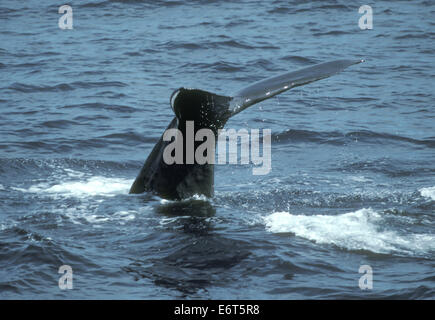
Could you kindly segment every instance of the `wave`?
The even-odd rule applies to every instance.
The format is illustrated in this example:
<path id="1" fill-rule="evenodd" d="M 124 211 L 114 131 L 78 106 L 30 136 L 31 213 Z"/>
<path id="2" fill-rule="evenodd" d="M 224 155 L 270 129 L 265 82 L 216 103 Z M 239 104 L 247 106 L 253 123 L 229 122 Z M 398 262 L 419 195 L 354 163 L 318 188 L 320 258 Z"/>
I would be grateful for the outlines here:
<path id="1" fill-rule="evenodd" d="M 63 129 L 73 125 L 77 125 L 81 124 L 75 121 L 65 120 L 48 120 L 50 121 L 45 121 L 39 124 L 39 126 L 44 127 L 52 128 Z"/>
<path id="2" fill-rule="evenodd" d="M 423 32 L 421 33 L 408 33 L 402 34 L 399 36 L 394 37 L 395 40 L 414 39 L 432 39 L 435 37 L 435 33 L 431 32 Z"/>
<path id="3" fill-rule="evenodd" d="M 294 62 L 295 63 L 301 64 L 305 65 L 318 63 L 319 61 L 317 60 L 305 57 L 293 55 L 289 55 L 281 58 L 281 60 Z"/>
<path id="4" fill-rule="evenodd" d="M 225 61 L 216 61 L 218 62 L 208 63 L 187 63 L 181 66 L 183 70 L 187 69 L 206 70 L 214 70 L 222 72 L 227 72 L 232 73 L 237 72 L 243 70 L 243 68 L 237 64 Z"/>
<path id="5" fill-rule="evenodd" d="M 2 183 L 6 188 L 15 186 L 15 190 L 27 192 L 31 191 L 35 191 L 41 192 L 54 186 L 60 185 L 54 189 L 58 188 L 62 189 L 62 183 L 69 183 L 81 181 L 85 186 L 89 181 L 98 184 L 98 177 L 102 177 L 101 182 L 120 182 L 127 184 L 128 179 L 124 179 L 124 177 L 134 176 L 135 177 L 142 163 L 130 162 L 121 162 L 97 160 L 90 160 L 70 158 L 38 159 L 16 158 L 0 158 L 0 173 L 2 176 Z M 107 188 L 112 188 L 109 184 Z"/>
<path id="6" fill-rule="evenodd" d="M 214 200 L 218 203 L 223 203 L 228 206 L 252 212 L 272 212 L 287 211 L 291 208 L 303 208 L 311 214 L 323 209 L 333 213 L 339 208 L 346 210 L 350 208 L 368 207 L 370 206 L 377 207 L 381 204 L 391 209 L 383 211 L 386 213 L 410 218 L 422 217 L 421 211 L 417 208 L 429 205 L 421 198 L 420 193 L 413 191 L 406 192 L 375 187 L 373 181 L 362 175 L 350 175 L 344 180 L 330 181 L 331 189 L 338 185 L 349 185 L 348 190 L 342 190 L 334 192 L 334 190 L 320 191 L 314 184 L 310 183 L 303 177 L 295 175 L 279 181 L 272 179 L 261 182 L 242 185 L 238 184 L 231 186 L 232 191 L 221 191 L 217 188 Z M 289 188 L 288 184 L 297 185 Z"/>
<path id="7" fill-rule="evenodd" d="M 229 40 L 217 41 L 203 40 L 205 41 L 191 42 L 169 41 L 160 45 L 158 45 L 166 50 L 186 49 L 191 50 L 218 49 L 223 48 L 249 49 L 278 49 L 280 48 L 266 43 L 259 43 L 256 45 L 247 43 L 243 41 L 239 40 Z"/>
<path id="8" fill-rule="evenodd" d="M 138 111 L 136 108 L 129 106 L 112 104 L 96 103 L 91 102 L 89 103 L 78 104 L 70 105 L 66 105 L 61 108 L 70 109 L 74 109 L 76 108 L 88 110 L 98 110 L 96 111 L 106 110 L 125 113 L 132 113 Z"/>
<path id="9" fill-rule="evenodd" d="M 294 8 L 296 9 L 285 9 L 290 7 L 287 4 L 285 7 L 281 6 L 282 7 L 277 7 L 268 11 L 268 13 L 274 14 L 293 13 L 293 14 L 309 12 L 313 12 L 316 10 L 328 10 L 331 14 L 335 13 L 339 13 L 337 11 L 339 10 L 348 10 L 348 7 L 342 4 L 334 4 L 310 3 L 308 6 L 300 8 L 300 6 L 296 7 Z M 301 5 L 307 4 L 305 3 L 301 3 Z M 332 10 L 337 9 L 337 10 L 336 12 Z"/>
<path id="10" fill-rule="evenodd" d="M 317 32 L 313 33 L 313 36 L 331 36 L 346 35 L 351 34 L 350 32 L 338 30 L 331 30 L 333 31 L 321 32 Z"/>
<path id="11" fill-rule="evenodd" d="M 85 88 L 90 88 L 103 87 L 101 88 L 110 87 L 124 87 L 128 85 L 124 83 L 117 81 L 109 81 L 91 82 L 87 82 L 77 81 L 72 83 L 66 84 L 68 83 L 63 83 L 55 85 L 49 86 L 51 85 L 40 86 L 21 83 L 14 83 L 6 88 L 11 90 L 25 93 L 42 92 L 48 92 L 71 91 L 77 89 Z"/>
<path id="12" fill-rule="evenodd" d="M 435 140 L 431 138 L 423 139 L 417 139 L 386 133 L 380 133 L 366 130 L 356 131 L 345 133 L 337 131 L 323 132 L 304 130 L 287 130 L 280 133 L 274 133 L 272 136 L 273 141 L 278 143 L 289 142 L 308 142 L 323 143 L 337 145 L 342 145 L 352 141 L 358 140 L 358 142 L 374 143 L 378 144 L 385 140 L 389 142 L 404 142 L 417 145 L 421 145 L 432 148 L 435 148 Z"/>
<path id="13" fill-rule="evenodd" d="M 286 212 L 275 212 L 263 218 L 266 228 L 269 232 L 281 234 L 293 234 L 298 237 L 304 238 L 319 244 L 324 244 L 333 245 L 347 250 L 368 251 L 381 254 L 387 254 L 392 253 L 410 255 L 426 255 L 435 250 L 435 235 L 431 234 L 399 234 L 398 232 L 386 229 L 384 225 L 385 220 L 381 214 L 369 208 L 365 208 L 352 212 L 335 215 L 297 215 Z"/>
<path id="14" fill-rule="evenodd" d="M 128 222 L 136 219 L 138 211 L 130 210 L 125 210 L 117 211 L 111 214 L 105 213 L 98 213 L 98 207 L 94 207 L 87 205 L 82 205 L 77 207 L 71 208 L 61 208 L 59 214 L 62 214 L 73 223 L 76 224 L 88 223 L 93 225 L 97 225 L 110 222 L 112 223 L 116 223 L 120 225 L 124 225 Z"/>
<path id="15" fill-rule="evenodd" d="M 269 71 L 275 71 L 279 70 L 275 64 L 271 61 L 264 59 L 256 59 L 246 63 L 246 65 L 242 65 L 222 60 L 210 63 L 187 63 L 180 66 L 183 70 L 188 69 L 195 69 L 200 71 L 205 70 L 214 70 L 225 73 L 233 73 L 240 72 L 244 70 L 248 67 L 254 69 L 261 69 Z"/>

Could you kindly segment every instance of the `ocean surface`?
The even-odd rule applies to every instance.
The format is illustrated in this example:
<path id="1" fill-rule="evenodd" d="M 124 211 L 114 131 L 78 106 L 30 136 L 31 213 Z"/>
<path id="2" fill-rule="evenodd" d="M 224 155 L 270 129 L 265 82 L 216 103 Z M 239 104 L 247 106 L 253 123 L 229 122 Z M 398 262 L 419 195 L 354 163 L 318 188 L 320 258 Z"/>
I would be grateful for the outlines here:
<path id="1" fill-rule="evenodd" d="M 338 1 L 146 1 L 69 1 L 73 11 L 73 30 L 59 28 L 61 1 L 0 1 L 0 299 L 435 299 L 435 66 L 435 1 L 377 1 L 373 3 Z M 262 176 L 252 174 L 253 165 L 217 165 L 215 171 L 215 197 L 208 199 L 200 196 L 181 201 L 168 201 L 151 194 L 131 195 L 127 193 L 147 156 L 174 115 L 169 104 L 170 94 L 179 87 L 192 87 L 228 95 L 258 80 L 334 59 L 366 59 L 365 63 L 355 65 L 334 76 L 290 91 L 253 106 L 228 121 L 226 128 L 272 129 L 272 171 Z M 359 7 L 367 3 L 373 8 L 373 29 L 361 30 Z M 71 266 L 73 289 L 61 289 L 59 267 Z M 373 273 L 359 272 L 361 266 L 368 266 Z"/>

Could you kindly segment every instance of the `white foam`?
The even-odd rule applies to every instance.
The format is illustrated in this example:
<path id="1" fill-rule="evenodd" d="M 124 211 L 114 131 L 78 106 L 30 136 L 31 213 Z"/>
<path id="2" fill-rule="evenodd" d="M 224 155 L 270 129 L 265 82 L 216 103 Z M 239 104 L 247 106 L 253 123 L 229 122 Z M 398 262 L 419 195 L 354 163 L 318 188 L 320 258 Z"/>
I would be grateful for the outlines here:
<path id="1" fill-rule="evenodd" d="M 373 210 L 364 208 L 354 212 L 336 215 L 294 215 L 288 212 L 276 212 L 264 217 L 264 222 L 268 231 L 275 233 L 291 233 L 295 235 L 315 242 L 321 244 L 332 244 L 350 250 L 366 250 L 378 253 L 387 253 L 396 252 L 410 254 L 424 254 L 429 252 L 435 250 L 435 235 L 429 234 L 409 234 L 401 235 L 391 230 L 382 230 L 384 220 L 380 214 Z"/>
<path id="2" fill-rule="evenodd" d="M 64 214 L 75 224 L 81 224 L 86 221 L 86 222 L 94 225 L 98 225 L 109 222 L 115 222 L 123 225 L 127 222 L 135 219 L 136 217 L 137 211 L 119 211 L 112 214 L 96 214 L 98 205 L 80 205 L 73 208 L 59 209 L 59 213 Z"/>
<path id="3" fill-rule="evenodd" d="M 5 190 L 4 186 L 1 184 L 0 185 L 0 190 Z"/>
<path id="4" fill-rule="evenodd" d="M 363 176 L 359 175 L 355 176 L 350 176 L 349 179 L 356 182 L 363 182 L 361 183 L 367 182 L 371 182 L 372 180 Z"/>
<path id="5" fill-rule="evenodd" d="M 435 186 L 433 187 L 422 188 L 418 191 L 420 191 L 420 193 L 423 197 L 427 197 L 433 199 L 431 200 L 435 200 Z"/>
<path id="6" fill-rule="evenodd" d="M 66 172 L 68 176 L 73 177 L 78 177 L 80 178 L 84 176 L 85 174 L 85 173 L 77 171 L 71 169 L 65 168 L 66 169 L 62 169 Z"/>
<path id="7" fill-rule="evenodd" d="M 44 193 L 61 195 L 66 196 L 81 197 L 101 195 L 104 196 L 113 196 L 117 194 L 127 194 L 132 182 L 130 179 L 111 178 L 96 176 L 83 181 L 68 181 L 50 186 L 45 183 L 37 184 L 27 189 L 17 188 L 14 189 L 21 191 L 35 193 Z"/>
<path id="8" fill-rule="evenodd" d="M 85 178 L 85 174 L 71 170 L 65 170 L 73 180 L 67 181 L 63 181 L 57 184 L 43 183 L 36 183 L 27 188 L 21 188 L 11 187 L 11 189 L 27 193 L 34 193 L 56 199 L 60 199 L 72 197 L 79 198 L 79 203 L 71 207 L 63 202 L 59 207 L 53 208 L 53 212 L 59 213 L 59 216 L 67 216 L 72 223 L 77 224 L 89 223 L 97 227 L 105 223 L 116 223 L 123 225 L 129 221 L 136 219 L 138 211 L 126 210 L 112 212 L 108 210 L 103 211 L 99 209 L 102 203 L 106 201 L 106 197 L 112 197 L 118 195 L 127 195 L 132 182 L 130 179 L 118 178 L 113 178 L 98 176 Z"/>
<path id="9" fill-rule="evenodd" d="M 115 213 L 112 217 L 114 219 L 125 222 L 126 221 L 130 221 L 135 219 L 137 211 L 129 210 L 127 211 L 119 211 Z"/>
<path id="10" fill-rule="evenodd" d="M 160 201 L 159 199 L 160 204 L 164 205 L 166 204 L 173 203 L 186 202 L 192 201 L 193 200 L 206 201 L 210 200 L 204 195 L 195 194 L 187 198 L 180 200 L 169 200 L 161 198 Z"/>
<path id="11" fill-rule="evenodd" d="M 91 215 L 87 215 L 83 216 L 84 219 L 90 223 L 95 224 L 109 221 L 109 217 L 108 216 L 98 215 L 93 214 Z"/>

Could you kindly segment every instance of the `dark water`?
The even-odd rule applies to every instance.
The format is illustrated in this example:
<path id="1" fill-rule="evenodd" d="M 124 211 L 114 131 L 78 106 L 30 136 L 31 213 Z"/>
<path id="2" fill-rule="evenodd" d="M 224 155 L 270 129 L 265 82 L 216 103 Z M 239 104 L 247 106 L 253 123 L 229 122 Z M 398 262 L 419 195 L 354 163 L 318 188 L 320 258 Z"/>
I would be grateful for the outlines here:
<path id="1" fill-rule="evenodd" d="M 434 1 L 377 1 L 373 6 L 373 30 L 360 30 L 358 6 L 344 1 L 233 1 L 72 1 L 74 30 L 61 30 L 58 25 L 60 1 L 0 1 L 0 298 L 122 298 L 140 299 L 179 298 L 224 299 L 367 298 L 435 299 L 434 253 L 435 193 L 434 23 L 435 5 Z M 221 165 L 216 167 L 214 199 L 195 198 L 180 202 L 170 202 L 151 195 L 128 195 L 128 190 L 151 149 L 173 116 L 168 102 L 172 91 L 181 86 L 195 87 L 227 95 L 252 82 L 287 71 L 338 58 L 368 60 L 363 64 L 351 67 L 340 75 L 295 89 L 243 111 L 226 124 L 231 128 L 268 128 L 272 130 L 272 172 L 264 176 L 252 176 L 252 165 Z M 370 265 L 373 271 L 373 289 L 363 291 L 358 287 L 360 265 Z M 73 290 L 59 290 L 59 266 L 70 265 L 73 271 Z"/>

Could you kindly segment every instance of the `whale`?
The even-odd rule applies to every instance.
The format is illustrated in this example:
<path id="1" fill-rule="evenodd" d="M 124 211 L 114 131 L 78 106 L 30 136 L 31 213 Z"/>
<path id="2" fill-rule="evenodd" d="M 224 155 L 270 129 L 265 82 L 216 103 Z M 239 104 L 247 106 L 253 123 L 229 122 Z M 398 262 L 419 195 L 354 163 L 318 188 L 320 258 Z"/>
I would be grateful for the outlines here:
<path id="1" fill-rule="evenodd" d="M 171 142 L 164 138 L 164 133 L 176 128 L 181 134 L 181 139 L 176 139 L 182 148 L 189 144 L 193 146 L 195 151 L 201 142 L 195 141 L 188 141 L 189 137 L 185 134 L 188 123 L 193 121 L 195 133 L 202 129 L 209 129 L 217 137 L 219 130 L 224 128 L 227 120 L 253 105 L 299 86 L 305 85 L 334 75 L 353 65 L 360 63 L 365 60 L 354 60 L 338 60 L 322 63 L 285 73 L 261 80 L 241 89 L 230 95 L 222 95 L 198 89 L 182 87 L 174 91 L 170 98 L 170 105 L 175 115 L 160 138 L 151 151 L 130 189 L 130 194 L 152 193 L 164 199 L 173 200 L 181 200 L 197 195 L 212 198 L 214 194 L 214 165 L 210 163 L 200 163 L 195 159 L 188 161 L 189 154 L 184 154 L 182 163 L 168 163 L 165 159 L 164 154 L 165 150 Z"/>

